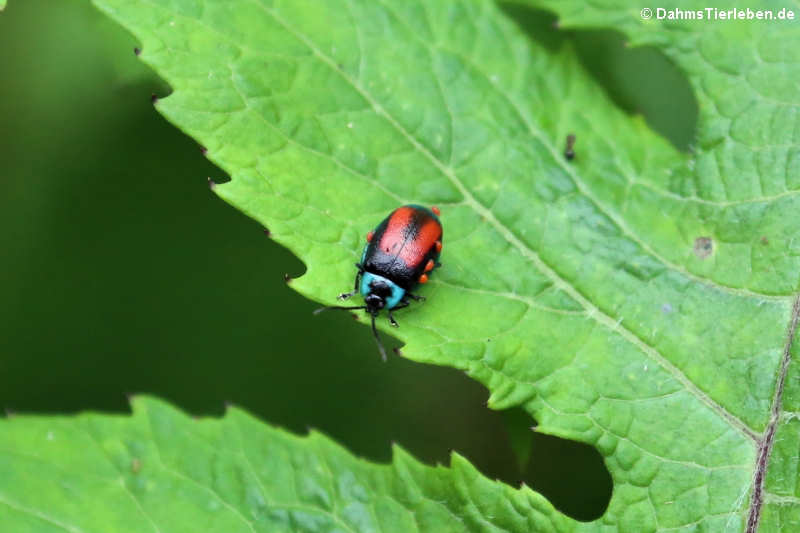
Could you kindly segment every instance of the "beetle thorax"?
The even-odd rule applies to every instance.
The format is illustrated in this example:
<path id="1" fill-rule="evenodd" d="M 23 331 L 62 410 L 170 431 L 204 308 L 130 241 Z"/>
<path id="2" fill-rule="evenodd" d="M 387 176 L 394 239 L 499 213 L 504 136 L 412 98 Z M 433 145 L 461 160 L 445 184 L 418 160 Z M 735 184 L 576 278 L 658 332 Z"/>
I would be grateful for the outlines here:
<path id="1" fill-rule="evenodd" d="M 390 280 L 382 276 L 368 272 L 365 272 L 362 278 L 360 291 L 365 301 L 368 313 L 376 313 L 382 309 L 391 309 L 397 305 L 401 300 L 406 291 Z"/>

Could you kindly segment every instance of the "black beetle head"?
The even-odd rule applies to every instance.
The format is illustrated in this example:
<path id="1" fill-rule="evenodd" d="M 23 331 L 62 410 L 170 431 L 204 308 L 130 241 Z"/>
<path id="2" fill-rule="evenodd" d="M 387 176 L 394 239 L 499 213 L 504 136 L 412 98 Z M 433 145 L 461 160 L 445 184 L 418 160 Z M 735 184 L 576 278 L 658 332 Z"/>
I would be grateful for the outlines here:
<path id="1" fill-rule="evenodd" d="M 374 314 L 384 308 L 386 304 L 386 300 L 392 295 L 392 289 L 385 281 L 375 279 L 369 285 L 369 292 L 365 297 L 366 308 L 368 312 Z"/>

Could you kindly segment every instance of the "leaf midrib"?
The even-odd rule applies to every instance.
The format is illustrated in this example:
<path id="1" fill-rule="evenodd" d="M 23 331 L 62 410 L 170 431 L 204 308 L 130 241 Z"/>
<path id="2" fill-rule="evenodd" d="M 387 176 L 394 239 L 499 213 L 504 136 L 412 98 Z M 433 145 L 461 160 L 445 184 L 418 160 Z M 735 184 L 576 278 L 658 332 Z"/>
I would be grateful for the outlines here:
<path id="1" fill-rule="evenodd" d="M 753 477 L 753 489 L 748 510 L 747 533 L 754 533 L 758 530 L 761 514 L 761 510 L 766 499 L 765 489 L 766 477 L 776 432 L 781 419 L 781 411 L 782 397 L 791 359 L 791 351 L 800 318 L 800 295 L 798 295 L 794 303 L 787 333 L 787 337 L 782 356 L 773 399 L 770 410 L 770 420 L 759 442 L 756 458 L 756 466 Z"/>

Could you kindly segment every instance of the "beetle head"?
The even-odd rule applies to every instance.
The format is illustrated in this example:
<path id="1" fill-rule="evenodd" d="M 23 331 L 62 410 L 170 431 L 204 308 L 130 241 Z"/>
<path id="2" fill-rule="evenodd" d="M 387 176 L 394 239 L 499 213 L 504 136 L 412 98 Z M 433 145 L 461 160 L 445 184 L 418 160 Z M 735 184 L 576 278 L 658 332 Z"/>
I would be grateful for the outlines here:
<path id="1" fill-rule="evenodd" d="M 381 279 L 373 279 L 369 285 L 369 291 L 365 297 L 366 308 L 369 313 L 375 314 L 386 306 L 386 301 L 392 294 L 392 289 L 390 285 Z"/>

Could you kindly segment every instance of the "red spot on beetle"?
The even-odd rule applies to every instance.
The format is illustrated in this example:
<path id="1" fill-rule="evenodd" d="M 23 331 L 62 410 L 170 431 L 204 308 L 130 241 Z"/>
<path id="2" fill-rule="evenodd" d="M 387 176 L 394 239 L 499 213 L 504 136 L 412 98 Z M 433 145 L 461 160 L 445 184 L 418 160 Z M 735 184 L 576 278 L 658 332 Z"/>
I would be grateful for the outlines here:
<path id="1" fill-rule="evenodd" d="M 432 206 L 431 209 L 433 213 L 437 216 L 441 215 L 440 214 L 440 210 L 438 207 L 434 206 Z"/>
<path id="2" fill-rule="evenodd" d="M 428 279 L 428 278 L 427 274 L 422 274 L 419 279 L 419 283 L 422 284 L 423 284 L 427 283 Z"/>
<path id="3" fill-rule="evenodd" d="M 442 242 L 437 240 L 435 244 L 437 253 L 440 253 L 442 249 Z"/>
<path id="4" fill-rule="evenodd" d="M 429 259 L 425 267 L 425 272 L 429 272 L 430 271 L 434 268 L 435 264 L 436 263 L 432 260 L 434 259 Z"/>
<path id="5" fill-rule="evenodd" d="M 371 242 L 374 236 L 374 232 L 373 231 L 369 231 L 366 236 L 366 240 L 368 243 Z"/>

